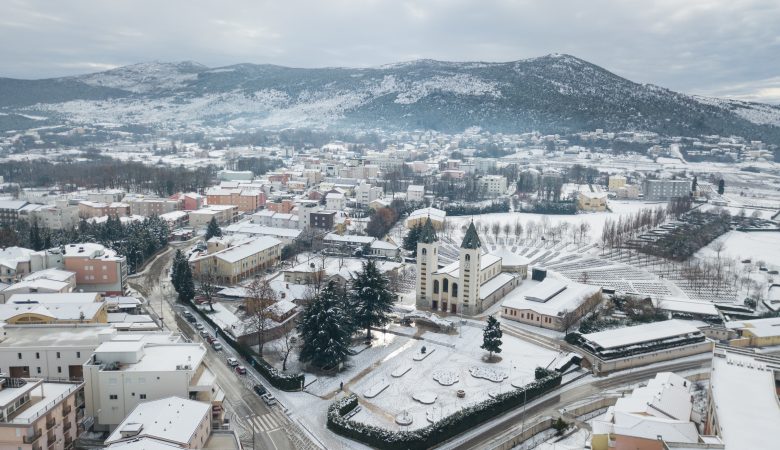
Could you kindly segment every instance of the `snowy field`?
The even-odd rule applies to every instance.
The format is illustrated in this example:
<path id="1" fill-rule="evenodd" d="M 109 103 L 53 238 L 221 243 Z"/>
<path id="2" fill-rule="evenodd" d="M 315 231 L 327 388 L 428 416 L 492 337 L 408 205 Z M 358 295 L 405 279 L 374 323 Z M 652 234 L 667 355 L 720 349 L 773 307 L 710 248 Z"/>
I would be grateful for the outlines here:
<path id="1" fill-rule="evenodd" d="M 575 215 L 551 215 L 513 212 L 484 214 L 472 216 L 451 216 L 446 219 L 456 227 L 452 237 L 457 242 L 461 241 L 464 233 L 461 228 L 472 220 L 489 225 L 494 223 L 514 225 L 517 220 L 526 228 L 529 223 L 534 222 L 538 224 L 543 220 L 549 220 L 550 225 L 554 226 L 566 222 L 573 226 L 579 226 L 582 222 L 590 225 L 589 237 L 593 240 L 600 239 L 606 219 L 617 220 L 619 216 L 632 214 L 644 208 L 650 208 L 654 209 L 660 206 L 666 207 L 666 203 L 634 201 L 609 201 L 609 207 L 613 210 L 609 212 L 580 213 Z M 479 236 L 483 238 L 488 236 Z"/>
<path id="2" fill-rule="evenodd" d="M 704 248 L 698 251 L 695 256 L 707 258 L 714 258 L 718 254 L 713 250 L 718 242 L 722 242 L 726 245 L 724 249 L 720 254 L 721 258 L 726 258 L 751 259 L 754 261 L 763 261 L 771 266 L 780 267 L 780 232 L 752 232 L 730 231 L 717 239 Z"/>

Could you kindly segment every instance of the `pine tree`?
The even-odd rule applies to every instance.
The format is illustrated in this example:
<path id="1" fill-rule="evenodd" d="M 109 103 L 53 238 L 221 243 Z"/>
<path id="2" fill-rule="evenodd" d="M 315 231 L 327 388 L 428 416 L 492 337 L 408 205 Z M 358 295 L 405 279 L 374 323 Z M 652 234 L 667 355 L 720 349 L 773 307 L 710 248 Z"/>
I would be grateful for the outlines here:
<path id="1" fill-rule="evenodd" d="M 186 263 L 184 256 L 180 249 L 177 249 L 173 259 L 170 275 L 172 284 L 175 290 L 178 292 L 180 288 L 181 277 L 182 271 L 181 272 L 182 262 Z"/>
<path id="2" fill-rule="evenodd" d="M 389 322 L 389 315 L 392 311 L 396 296 L 388 287 L 389 281 L 384 275 L 380 273 L 374 261 L 369 259 L 363 266 L 361 271 L 353 281 L 350 298 L 350 302 L 356 327 L 366 329 L 366 339 L 371 340 L 371 327 L 380 327 Z"/>
<path id="3" fill-rule="evenodd" d="M 413 256 L 417 257 L 416 256 L 417 248 L 417 244 L 422 228 L 422 226 L 418 224 L 411 228 L 408 232 L 403 241 L 403 247 L 405 250 L 413 252 Z"/>
<path id="4" fill-rule="evenodd" d="M 500 353 L 501 351 L 502 340 L 501 340 L 503 333 L 500 328 L 500 324 L 492 315 L 487 318 L 487 323 L 483 331 L 483 343 L 480 348 L 490 352 L 489 358 L 492 359 L 494 353 Z"/>
<path id="5" fill-rule="evenodd" d="M 725 191 L 725 181 L 724 179 L 720 179 L 718 185 L 718 189 L 717 191 L 719 195 L 723 195 Z"/>
<path id="6" fill-rule="evenodd" d="M 178 301 L 186 303 L 191 302 L 195 295 L 195 289 L 192 272 L 190 267 L 186 260 L 187 259 L 182 259 L 182 263 L 179 264 L 179 269 L 177 269 L 178 289 L 176 289 L 178 294 Z"/>
<path id="7" fill-rule="evenodd" d="M 698 177 L 694 176 L 692 181 L 692 185 L 691 188 L 692 192 L 696 192 L 697 190 L 698 185 L 697 178 Z"/>
<path id="8" fill-rule="evenodd" d="M 217 222 L 215 217 L 213 217 L 208 224 L 205 236 L 205 240 L 207 241 L 213 237 L 222 237 L 222 231 Z"/>
<path id="9" fill-rule="evenodd" d="M 303 341 L 299 358 L 303 362 L 308 362 L 318 367 L 334 367 L 348 358 L 351 334 L 350 318 L 344 308 L 343 293 L 336 283 L 331 281 L 310 304 L 304 312 L 297 328 Z"/>

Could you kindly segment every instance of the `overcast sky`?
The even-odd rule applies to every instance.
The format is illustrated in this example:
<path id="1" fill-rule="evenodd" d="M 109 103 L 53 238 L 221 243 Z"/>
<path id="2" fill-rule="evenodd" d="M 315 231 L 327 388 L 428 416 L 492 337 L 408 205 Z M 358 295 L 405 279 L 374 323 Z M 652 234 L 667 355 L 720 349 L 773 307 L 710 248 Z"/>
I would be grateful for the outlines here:
<path id="1" fill-rule="evenodd" d="M 684 92 L 780 103 L 780 0 L 431 0 L 212 0 L 0 0 L 0 77 L 41 78 L 92 72 L 138 62 L 193 60 L 212 67 L 245 62 L 307 67 L 330 66 L 371 66 L 413 59 L 508 61 L 555 53 L 567 53 L 594 63 L 634 81 L 652 83 Z"/>

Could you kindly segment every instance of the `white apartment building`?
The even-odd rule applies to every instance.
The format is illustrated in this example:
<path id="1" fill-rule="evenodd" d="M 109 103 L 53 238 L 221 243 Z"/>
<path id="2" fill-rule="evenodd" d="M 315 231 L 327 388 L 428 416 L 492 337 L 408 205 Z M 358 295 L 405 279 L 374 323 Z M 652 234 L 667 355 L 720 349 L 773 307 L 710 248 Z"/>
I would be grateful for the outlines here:
<path id="1" fill-rule="evenodd" d="M 358 186 L 355 187 L 355 200 L 357 205 L 362 207 L 366 207 L 373 201 L 382 197 L 384 194 L 383 188 L 377 186 L 373 186 L 370 184 L 365 182 L 361 182 Z"/>
<path id="2" fill-rule="evenodd" d="M 478 186 L 480 190 L 490 197 L 494 197 L 506 194 L 507 190 L 507 180 L 505 177 L 498 175 L 486 175 L 478 178 Z"/>
<path id="3" fill-rule="evenodd" d="M 407 189 L 407 201 L 412 202 L 422 202 L 424 199 L 425 190 L 424 186 L 420 185 L 409 185 Z"/>
<path id="4" fill-rule="evenodd" d="M 147 343 L 140 337 L 126 336 L 121 340 L 114 340 L 102 343 L 84 365 L 86 415 L 95 417 L 95 428 L 114 430 L 140 403 L 174 396 L 202 401 L 210 404 L 217 420 L 221 421 L 222 402 L 225 394 L 216 382 L 216 376 L 205 364 L 206 349 L 203 344 L 191 343 Z"/>
<path id="5" fill-rule="evenodd" d="M 106 440 L 105 444 L 112 448 L 114 444 L 147 439 L 151 441 L 172 444 L 179 448 L 194 449 L 204 448 L 211 434 L 211 408 L 209 404 L 173 396 L 139 404 L 122 422 Z M 154 444 L 143 448 L 157 448 Z"/>

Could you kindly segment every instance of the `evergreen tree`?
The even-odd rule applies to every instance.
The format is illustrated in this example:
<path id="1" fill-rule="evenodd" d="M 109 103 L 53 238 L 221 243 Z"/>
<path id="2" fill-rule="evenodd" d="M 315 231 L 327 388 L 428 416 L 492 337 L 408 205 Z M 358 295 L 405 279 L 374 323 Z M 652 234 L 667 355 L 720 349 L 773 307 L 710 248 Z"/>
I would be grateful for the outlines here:
<path id="1" fill-rule="evenodd" d="M 413 256 L 416 257 L 417 248 L 417 244 L 422 228 L 421 224 L 417 224 L 409 230 L 403 241 L 403 247 L 405 250 L 413 252 Z"/>
<path id="2" fill-rule="evenodd" d="M 331 281 L 310 304 L 304 312 L 297 328 L 303 341 L 299 358 L 303 362 L 308 362 L 318 367 L 333 367 L 347 359 L 351 340 L 351 330 L 349 314 L 344 310 L 343 293 L 336 283 Z"/>
<path id="3" fill-rule="evenodd" d="M 487 323 L 483 331 L 483 343 L 480 348 L 490 352 L 489 356 L 492 360 L 493 353 L 500 353 L 501 351 L 502 340 L 501 340 L 503 333 L 500 328 L 500 324 L 492 315 L 487 318 Z"/>
<path id="4" fill-rule="evenodd" d="M 180 282 L 180 289 L 176 292 L 178 292 L 178 301 L 187 303 L 191 302 L 195 295 L 195 289 L 192 272 L 189 264 L 185 264 L 182 268 Z"/>
<path id="5" fill-rule="evenodd" d="M 222 231 L 217 222 L 215 217 L 212 217 L 211 221 L 208 224 L 205 236 L 205 240 L 207 241 L 213 237 L 222 237 Z"/>
<path id="6" fill-rule="evenodd" d="M 41 230 L 38 224 L 38 220 L 33 220 L 30 230 L 29 236 L 30 244 L 33 250 L 38 251 L 42 250 L 44 245 L 43 239 L 41 235 Z"/>
<path id="7" fill-rule="evenodd" d="M 725 181 L 724 179 L 720 179 L 718 183 L 718 189 L 717 191 L 719 195 L 723 195 L 725 191 Z"/>
<path id="8" fill-rule="evenodd" d="M 350 302 L 356 327 L 366 329 L 366 339 L 370 340 L 371 336 L 370 331 L 372 327 L 381 327 L 390 321 L 389 316 L 397 296 L 388 288 L 389 281 L 384 275 L 380 273 L 374 261 L 369 259 L 362 267 L 362 272 L 357 275 L 352 284 Z"/>
<path id="9" fill-rule="evenodd" d="M 181 284 L 182 267 L 182 263 L 186 264 L 186 260 L 183 254 L 180 249 L 177 249 L 173 259 L 170 275 L 172 284 L 175 290 L 178 292 L 180 288 Z"/>
<path id="10" fill-rule="evenodd" d="M 692 182 L 692 186 L 691 188 L 692 192 L 696 192 L 697 190 L 697 184 L 698 186 L 697 178 L 698 177 L 694 176 Z"/>

